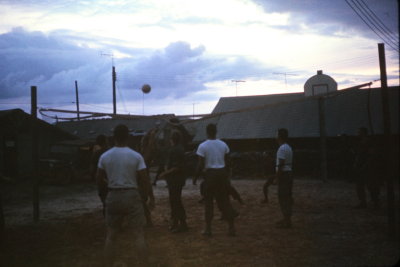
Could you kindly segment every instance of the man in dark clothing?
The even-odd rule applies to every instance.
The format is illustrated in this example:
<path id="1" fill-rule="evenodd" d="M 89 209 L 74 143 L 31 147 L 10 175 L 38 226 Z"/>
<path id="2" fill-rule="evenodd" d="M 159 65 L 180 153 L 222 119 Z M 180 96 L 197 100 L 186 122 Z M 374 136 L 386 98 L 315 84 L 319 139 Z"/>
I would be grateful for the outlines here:
<path id="1" fill-rule="evenodd" d="M 360 127 L 358 132 L 359 140 L 358 144 L 356 148 L 356 154 L 354 166 L 354 170 L 356 186 L 356 190 L 359 202 L 359 203 L 355 208 L 359 209 L 363 209 L 367 207 L 366 196 L 366 187 L 371 195 L 370 196 L 375 208 L 380 208 L 380 202 L 379 197 L 380 191 L 379 172 L 378 174 L 380 160 L 377 152 L 371 140 L 368 136 L 368 132 L 366 128 Z"/>
<path id="2" fill-rule="evenodd" d="M 233 187 L 230 183 L 228 193 L 233 199 L 237 201 L 242 205 L 244 205 L 244 203 L 240 195 L 236 189 L 237 188 Z M 205 192 L 204 181 L 200 183 L 200 193 L 202 197 L 199 201 L 199 203 L 204 203 L 204 198 Z M 196 185 L 197 183 L 197 181 L 193 180 L 193 185 Z"/>
<path id="3" fill-rule="evenodd" d="M 277 139 L 279 146 L 276 156 L 276 176 L 278 183 L 278 198 L 283 218 L 281 221 L 277 222 L 276 226 L 279 228 L 291 228 L 292 224 L 291 220 L 292 212 L 293 201 L 292 194 L 293 181 L 292 170 L 292 166 L 293 152 L 291 147 L 287 144 L 288 136 L 288 130 L 284 128 L 278 129 L 278 135 Z"/>
<path id="4" fill-rule="evenodd" d="M 165 143 L 163 139 L 159 139 L 161 140 L 157 140 L 157 149 L 154 161 L 157 166 L 158 166 L 155 178 L 154 177 L 153 185 L 156 186 L 157 182 L 160 178 L 160 175 L 165 171 L 165 167 L 168 154 L 168 147 Z"/>
<path id="5" fill-rule="evenodd" d="M 182 189 L 185 184 L 184 163 L 184 150 L 181 144 L 181 136 L 178 132 L 174 132 L 171 136 L 171 147 L 168 154 L 166 171 L 161 174 L 159 178 L 165 178 L 168 186 L 170 207 L 171 209 L 171 215 L 172 223 L 169 230 L 173 233 L 183 232 L 188 230 L 186 222 L 186 213 L 182 201 L 181 197 L 182 193 Z"/>
<path id="6" fill-rule="evenodd" d="M 230 185 L 225 164 L 226 157 L 229 152 L 229 148 L 226 143 L 216 138 L 217 129 L 215 124 L 209 124 L 207 127 L 207 140 L 200 144 L 196 152 L 199 157 L 198 167 L 196 172 L 195 179 L 196 180 L 202 170 L 205 169 L 204 177 L 205 207 L 205 218 L 206 224 L 204 232 L 203 230 L 203 235 L 208 236 L 212 236 L 211 228 L 211 224 L 213 217 L 214 197 L 222 211 L 223 216 L 229 224 L 229 229 L 228 234 L 231 236 L 235 236 L 234 219 L 237 214 L 232 207 L 229 198 L 229 189 Z"/>

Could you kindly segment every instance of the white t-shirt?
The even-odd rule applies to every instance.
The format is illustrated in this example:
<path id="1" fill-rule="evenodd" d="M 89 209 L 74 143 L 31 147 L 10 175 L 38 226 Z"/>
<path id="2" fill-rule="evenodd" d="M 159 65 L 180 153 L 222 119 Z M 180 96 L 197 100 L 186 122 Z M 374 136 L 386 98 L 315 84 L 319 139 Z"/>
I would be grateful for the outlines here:
<path id="1" fill-rule="evenodd" d="M 143 157 L 137 152 L 133 150 L 128 147 L 113 147 L 107 151 L 102 154 L 99 160 L 98 164 L 98 168 L 105 170 L 108 180 L 108 188 L 137 188 L 137 171 L 147 168 L 146 167 Z"/>
<path id="2" fill-rule="evenodd" d="M 292 171 L 292 161 L 293 153 L 291 147 L 287 144 L 285 143 L 280 146 L 277 152 L 276 161 L 276 170 L 278 170 L 279 163 L 279 159 L 283 159 L 284 161 L 284 165 L 282 169 L 284 171 Z"/>
<path id="3" fill-rule="evenodd" d="M 229 153 L 229 148 L 226 143 L 218 139 L 212 140 L 208 139 L 199 145 L 196 154 L 204 158 L 205 160 L 205 167 L 206 169 L 211 168 L 221 168 L 225 167 L 225 155 Z"/>

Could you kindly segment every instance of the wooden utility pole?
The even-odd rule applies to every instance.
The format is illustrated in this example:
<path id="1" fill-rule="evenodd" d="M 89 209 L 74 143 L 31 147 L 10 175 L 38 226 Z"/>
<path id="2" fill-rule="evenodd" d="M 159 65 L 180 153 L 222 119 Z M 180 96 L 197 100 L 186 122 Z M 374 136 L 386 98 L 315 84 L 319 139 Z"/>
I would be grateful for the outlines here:
<path id="1" fill-rule="evenodd" d="M 385 154 L 384 163 L 384 167 L 383 172 L 386 179 L 387 191 L 387 205 L 388 224 L 389 236 L 396 236 L 396 216 L 394 202 L 395 202 L 394 189 L 393 164 L 392 158 L 391 139 L 390 112 L 389 105 L 389 101 L 386 70 L 385 51 L 384 43 L 379 43 L 378 46 L 379 58 L 380 70 L 381 90 L 382 106 L 383 124 L 384 142 L 384 156 Z"/>
<path id="2" fill-rule="evenodd" d="M 114 60 L 113 53 L 110 54 L 104 53 L 101 52 L 100 56 L 110 56 L 112 60 L 112 82 L 113 94 L 112 92 L 113 98 L 113 115 L 116 115 L 116 82 L 117 78 L 116 77 L 116 73 L 114 64 Z"/>
<path id="3" fill-rule="evenodd" d="M 326 182 L 328 174 L 327 173 L 327 148 L 326 133 L 326 129 L 325 102 L 325 98 L 326 97 L 322 96 L 318 98 L 319 120 L 320 143 L 320 153 L 321 161 L 320 165 L 321 169 L 321 175 L 322 181 Z"/>
<path id="4" fill-rule="evenodd" d="M 113 94 L 113 114 L 116 115 L 116 75 L 115 68 L 116 67 L 112 66 L 112 78 Z"/>
<path id="5" fill-rule="evenodd" d="M 33 191 L 33 218 L 34 222 L 38 222 L 40 214 L 39 213 L 39 189 L 38 166 L 38 140 L 37 117 L 37 86 L 31 86 L 31 125 L 32 147 L 32 169 Z"/>
<path id="6" fill-rule="evenodd" d="M 78 83 L 75 79 L 75 86 L 76 100 L 77 116 L 78 121 L 80 121 L 79 105 L 79 100 L 78 87 Z"/>

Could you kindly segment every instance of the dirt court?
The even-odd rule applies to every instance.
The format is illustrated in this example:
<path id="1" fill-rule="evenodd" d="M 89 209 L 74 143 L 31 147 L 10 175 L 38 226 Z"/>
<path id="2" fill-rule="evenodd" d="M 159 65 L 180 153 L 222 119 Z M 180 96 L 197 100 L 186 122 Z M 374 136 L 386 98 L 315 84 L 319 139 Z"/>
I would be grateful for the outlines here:
<path id="1" fill-rule="evenodd" d="M 228 237 L 226 223 L 219 220 L 220 214 L 216 210 L 213 225 L 213 237 L 204 237 L 200 234 L 204 226 L 203 207 L 199 202 L 199 185 L 194 186 L 189 179 L 183 193 L 183 199 L 188 217 L 189 232 L 176 234 L 172 234 L 168 231 L 169 210 L 166 185 L 164 181 L 159 181 L 155 188 L 156 208 L 152 213 L 155 227 L 146 229 L 151 255 L 151 263 L 155 266 L 333 266 L 392 266 L 399 260 L 400 252 L 399 243 L 388 237 L 385 204 L 380 212 L 369 208 L 365 210 L 356 210 L 352 208 L 356 203 L 354 185 L 344 181 L 329 181 L 325 183 L 318 180 L 297 177 L 294 184 L 294 204 L 293 228 L 284 230 L 275 228 L 275 222 L 281 218 L 276 193 L 276 186 L 270 187 L 270 204 L 261 204 L 263 179 L 239 180 L 232 181 L 246 203 L 242 205 L 235 201 L 231 202 L 240 213 L 237 222 L 237 237 Z M 40 188 L 41 204 L 41 221 L 35 225 L 32 221 L 32 188 L 9 185 L 3 189 L 3 201 L 6 223 L 5 237 L 1 246 L 0 259 L 0 266 L 83 266 L 94 267 L 101 266 L 102 252 L 105 234 L 105 228 L 100 203 L 94 184 L 44 185 Z M 133 245 L 129 238 L 129 234 L 126 230 L 121 233 L 118 257 L 118 266 L 126 266 L 124 263 L 132 259 Z M 386 201 L 385 189 L 381 200 Z"/>

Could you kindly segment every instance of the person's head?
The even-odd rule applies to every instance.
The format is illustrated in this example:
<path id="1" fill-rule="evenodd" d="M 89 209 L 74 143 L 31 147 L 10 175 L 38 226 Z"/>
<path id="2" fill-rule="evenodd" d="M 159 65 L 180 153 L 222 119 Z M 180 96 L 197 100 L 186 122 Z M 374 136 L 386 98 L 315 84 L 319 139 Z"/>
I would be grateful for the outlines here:
<path id="1" fill-rule="evenodd" d="M 367 136 L 368 134 L 368 129 L 365 127 L 360 127 L 358 130 L 358 135 L 361 137 Z"/>
<path id="2" fill-rule="evenodd" d="M 209 123 L 211 124 L 208 124 L 206 128 L 207 136 L 209 138 L 214 139 L 216 138 L 217 130 L 216 124 L 215 124 Z"/>
<path id="3" fill-rule="evenodd" d="M 181 140 L 181 136 L 179 132 L 174 131 L 171 136 L 171 142 L 175 145 L 179 144 Z"/>
<path id="4" fill-rule="evenodd" d="M 278 142 L 283 143 L 285 143 L 287 141 L 288 137 L 288 130 L 285 128 L 282 128 L 278 129 L 277 137 L 278 141 Z"/>
<path id="5" fill-rule="evenodd" d="M 96 144 L 102 147 L 105 147 L 107 144 L 107 137 L 103 134 L 101 134 L 97 136 L 96 139 Z"/>
<path id="6" fill-rule="evenodd" d="M 114 129 L 114 139 L 116 144 L 123 144 L 127 142 L 128 140 L 129 134 L 129 130 L 126 125 L 122 124 L 118 124 Z"/>

